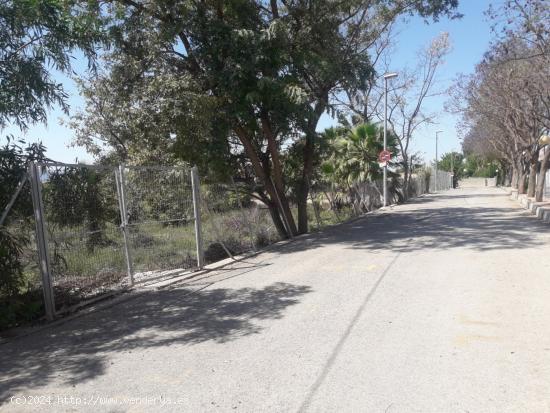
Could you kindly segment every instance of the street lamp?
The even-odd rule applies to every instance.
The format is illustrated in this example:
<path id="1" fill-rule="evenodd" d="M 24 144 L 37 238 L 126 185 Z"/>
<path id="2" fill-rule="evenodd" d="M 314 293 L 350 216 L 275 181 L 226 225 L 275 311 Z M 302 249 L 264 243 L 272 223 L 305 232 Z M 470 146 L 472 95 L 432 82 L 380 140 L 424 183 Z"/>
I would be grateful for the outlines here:
<path id="1" fill-rule="evenodd" d="M 383 74 L 385 86 L 384 91 L 384 130 L 383 143 L 384 151 L 388 150 L 387 149 L 387 111 L 388 105 L 387 101 L 388 87 L 388 80 L 394 78 L 398 76 L 398 73 L 393 72 Z M 383 173 L 383 207 L 387 206 L 387 161 L 384 166 Z"/>
<path id="2" fill-rule="evenodd" d="M 435 192 L 439 191 L 438 190 L 437 180 L 438 164 L 438 134 L 443 132 L 442 130 L 438 130 L 437 132 L 436 130 L 436 138 L 435 157 Z"/>
<path id="3" fill-rule="evenodd" d="M 451 152 L 451 188 L 454 189 L 454 148 Z"/>

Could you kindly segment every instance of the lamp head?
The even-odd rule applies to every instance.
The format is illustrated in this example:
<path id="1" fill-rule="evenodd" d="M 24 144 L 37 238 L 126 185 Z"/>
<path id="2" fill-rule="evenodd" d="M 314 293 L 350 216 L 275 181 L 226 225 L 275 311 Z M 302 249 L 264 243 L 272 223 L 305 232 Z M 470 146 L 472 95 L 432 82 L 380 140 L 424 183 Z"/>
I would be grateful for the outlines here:
<path id="1" fill-rule="evenodd" d="M 549 145 L 550 143 L 550 135 L 545 134 L 540 137 L 538 142 L 540 146 Z"/>
<path id="2" fill-rule="evenodd" d="M 394 72 L 388 72 L 383 75 L 384 79 L 389 79 L 394 78 L 398 76 L 398 73 Z"/>

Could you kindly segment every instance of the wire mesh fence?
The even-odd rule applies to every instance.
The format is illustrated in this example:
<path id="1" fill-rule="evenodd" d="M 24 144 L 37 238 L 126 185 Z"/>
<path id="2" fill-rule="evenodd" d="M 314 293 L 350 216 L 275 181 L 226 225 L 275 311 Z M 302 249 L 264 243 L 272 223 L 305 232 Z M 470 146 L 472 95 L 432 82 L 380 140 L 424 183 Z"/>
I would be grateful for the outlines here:
<path id="1" fill-rule="evenodd" d="M 436 172 L 432 167 L 429 177 L 430 177 L 429 186 L 429 192 L 436 192 L 450 189 L 452 185 L 452 174 L 448 172 L 439 170 Z"/>
<path id="2" fill-rule="evenodd" d="M 201 183 L 200 191 L 201 195 L 201 206 L 202 234 L 204 242 L 204 257 L 207 264 L 226 258 L 256 250 L 279 240 L 280 238 L 272 221 L 267 207 L 255 198 L 249 188 L 241 184 L 237 184 L 232 181 L 222 183 L 205 181 Z"/>
<path id="3" fill-rule="evenodd" d="M 29 168 L 28 179 L 22 190 L 28 203 L 25 213 L 13 216 L 3 228 L 25 238 L 24 251 L 20 256 L 25 273 L 25 279 L 37 292 L 42 288 L 46 313 L 51 315 L 108 293 L 117 292 L 137 282 L 154 281 L 163 276 L 201 268 L 207 264 L 258 250 L 281 239 L 268 208 L 256 190 L 242 182 L 201 180 L 196 169 L 185 166 L 159 167 L 69 165 L 53 163 L 35 163 Z M 383 190 L 381 181 L 344 184 L 312 182 L 307 205 L 309 227 L 317 230 L 332 224 L 339 223 L 381 207 Z M 430 170 L 411 176 L 408 196 L 417 196 L 435 189 L 435 176 Z M 389 182 L 389 202 L 394 203 L 404 199 L 402 179 L 394 175 Z M 437 190 L 450 189 L 450 174 L 440 170 L 437 180 Z M 296 223 L 297 208 L 293 207 L 291 212 Z"/>
<path id="4" fill-rule="evenodd" d="M 47 230 L 47 247 L 52 287 L 57 311 L 102 294 L 122 288 L 127 284 L 123 240 L 120 228 L 115 168 L 78 165 L 50 164 L 40 164 L 40 176 L 45 222 Z"/>
<path id="5" fill-rule="evenodd" d="M 316 230 L 330 225 L 343 222 L 347 220 L 378 209 L 383 205 L 383 181 L 355 182 L 344 187 L 331 183 L 312 182 L 308 204 L 308 220 Z M 388 180 L 388 203 L 392 204 L 431 192 L 435 192 L 435 175 L 433 169 L 428 168 L 417 173 L 413 173 L 409 180 L 406 198 L 403 194 L 405 190 L 402 177 L 393 177 Z M 439 170 L 437 180 L 437 187 L 439 191 L 451 189 L 451 173 Z"/>
<path id="6" fill-rule="evenodd" d="M 128 232 L 128 247 L 132 270 L 136 281 L 145 280 L 152 272 L 161 270 L 188 269 L 197 267 L 195 224 L 193 205 L 193 190 L 191 180 L 191 170 L 187 167 L 122 167 L 120 172 L 126 216 L 126 224 Z"/>

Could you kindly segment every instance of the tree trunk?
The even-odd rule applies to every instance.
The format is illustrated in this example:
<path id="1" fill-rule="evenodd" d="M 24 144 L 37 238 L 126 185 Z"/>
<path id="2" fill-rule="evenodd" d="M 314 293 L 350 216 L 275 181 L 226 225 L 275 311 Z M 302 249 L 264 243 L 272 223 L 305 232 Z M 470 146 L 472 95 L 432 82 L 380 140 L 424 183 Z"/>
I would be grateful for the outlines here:
<path id="1" fill-rule="evenodd" d="M 263 181 L 266 191 L 269 196 L 271 202 L 268 206 L 272 215 L 276 227 L 282 237 L 287 238 L 292 235 L 296 234 L 296 228 L 294 220 L 291 213 L 287 197 L 281 189 L 277 190 L 270 177 L 269 165 L 268 162 L 262 162 L 255 147 L 245 129 L 240 126 L 235 126 L 234 130 L 244 147 L 247 154 L 251 161 L 255 174 Z M 285 216 L 290 228 L 290 235 L 286 229 L 282 232 L 280 224 L 283 222 Z M 275 211 L 278 218 L 275 218 Z"/>
<path id="2" fill-rule="evenodd" d="M 279 213 L 279 209 L 275 206 L 277 205 L 270 204 L 268 206 L 270 214 L 278 233 L 281 238 L 286 239 L 288 238 L 288 236 L 285 225 L 284 224 Z"/>
<path id="3" fill-rule="evenodd" d="M 404 171 L 403 188 L 403 201 L 407 201 L 409 198 L 409 189 L 410 175 L 410 171 L 408 162 L 408 158 L 405 156 L 403 156 L 403 167 Z"/>
<path id="4" fill-rule="evenodd" d="M 543 200 L 546 173 L 548 169 L 550 160 L 550 147 L 545 152 L 543 160 L 542 160 L 538 176 L 535 195 L 535 202 L 542 202 Z"/>
<path id="5" fill-rule="evenodd" d="M 511 184 L 510 184 L 512 188 L 518 189 L 519 177 L 518 171 L 516 166 L 512 166 L 512 173 L 511 180 Z"/>
<path id="6" fill-rule="evenodd" d="M 328 99 L 328 92 L 321 92 L 322 98 L 318 101 L 312 114 L 308 121 L 305 137 L 305 143 L 303 151 L 303 167 L 301 181 L 298 190 L 297 198 L 298 216 L 298 231 L 300 234 L 308 232 L 307 200 L 309 191 L 309 182 L 313 169 L 314 147 L 314 140 L 317 135 L 316 130 L 317 125 L 320 118 L 325 109 Z"/>
<path id="7" fill-rule="evenodd" d="M 521 170 L 518 174 L 518 193 L 521 194 L 525 194 L 526 192 L 526 184 L 525 186 L 526 180 L 526 173 L 522 171 Z"/>
<path id="8" fill-rule="evenodd" d="M 526 192 L 526 180 L 527 172 L 524 164 L 522 159 L 521 158 L 516 161 L 517 174 L 518 184 L 517 183 L 518 194 L 525 194 Z"/>
<path id="9" fill-rule="evenodd" d="M 309 177 L 311 176 L 313 165 L 313 152 L 314 150 L 313 137 L 310 132 L 306 136 L 306 143 L 305 141 L 303 156 L 304 164 L 301 181 L 298 190 L 297 196 L 298 218 L 298 231 L 300 234 L 308 232 L 307 198 L 309 191 Z"/>
<path id="10" fill-rule="evenodd" d="M 297 231 L 295 223 L 286 194 L 285 194 L 282 168 L 279 151 L 276 141 L 276 136 L 273 132 L 270 120 L 268 114 L 262 111 L 261 120 L 262 132 L 268 144 L 268 150 L 271 157 L 272 171 L 269 171 L 269 162 L 265 166 L 268 170 L 266 174 L 272 177 L 271 184 L 272 182 L 277 198 L 277 205 L 281 208 L 281 212 L 286 220 L 292 235 L 296 235 Z"/>
<path id="11" fill-rule="evenodd" d="M 536 182 L 537 174 L 537 170 L 538 162 L 536 161 L 531 161 L 530 164 L 528 182 L 527 196 L 531 198 L 535 197 Z"/>

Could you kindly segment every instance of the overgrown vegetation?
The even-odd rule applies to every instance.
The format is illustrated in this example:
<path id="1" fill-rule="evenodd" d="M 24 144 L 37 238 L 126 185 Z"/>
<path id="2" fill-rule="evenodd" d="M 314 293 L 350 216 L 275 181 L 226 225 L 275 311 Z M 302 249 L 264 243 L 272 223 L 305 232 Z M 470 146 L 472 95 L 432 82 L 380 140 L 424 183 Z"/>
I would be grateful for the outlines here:
<path id="1" fill-rule="evenodd" d="M 40 287 L 36 275 L 36 257 L 26 251 L 32 247 L 34 239 L 34 226 L 32 202 L 29 189 L 28 181 L 15 202 L 5 222 L 0 227 L 0 329 L 6 328 L 17 325 L 20 321 L 28 321 L 42 315 L 42 300 Z M 4 207 L 9 203 L 26 171 L 27 163 L 33 161 L 40 161 L 45 159 L 45 148 L 39 144 L 26 145 L 20 141 L 8 140 L 7 144 L 0 148 L 0 204 Z"/>

